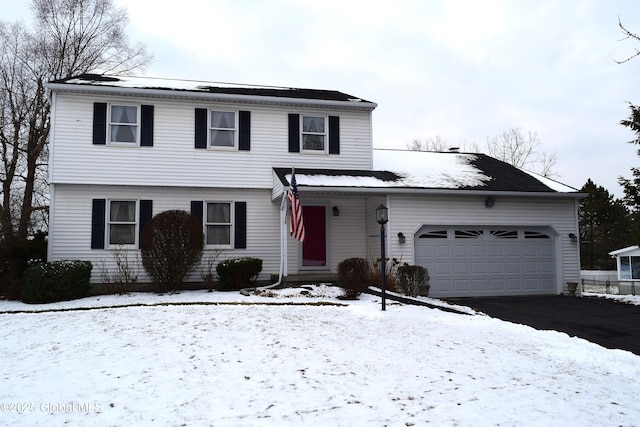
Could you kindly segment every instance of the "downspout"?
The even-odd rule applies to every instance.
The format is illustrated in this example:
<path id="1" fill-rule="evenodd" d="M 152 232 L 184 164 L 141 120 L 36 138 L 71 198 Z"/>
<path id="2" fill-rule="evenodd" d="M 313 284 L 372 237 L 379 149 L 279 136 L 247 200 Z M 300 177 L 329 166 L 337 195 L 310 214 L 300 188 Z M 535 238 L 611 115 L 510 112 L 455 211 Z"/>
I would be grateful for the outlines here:
<path id="1" fill-rule="evenodd" d="M 281 284 L 284 273 L 287 260 L 287 251 L 286 226 L 286 214 L 287 198 L 285 193 L 283 193 L 280 209 L 280 259 L 279 276 L 278 281 L 272 284 L 260 287 L 252 288 L 245 288 L 240 290 L 241 295 L 249 296 L 251 292 L 258 290 L 263 290 L 275 288 Z"/>

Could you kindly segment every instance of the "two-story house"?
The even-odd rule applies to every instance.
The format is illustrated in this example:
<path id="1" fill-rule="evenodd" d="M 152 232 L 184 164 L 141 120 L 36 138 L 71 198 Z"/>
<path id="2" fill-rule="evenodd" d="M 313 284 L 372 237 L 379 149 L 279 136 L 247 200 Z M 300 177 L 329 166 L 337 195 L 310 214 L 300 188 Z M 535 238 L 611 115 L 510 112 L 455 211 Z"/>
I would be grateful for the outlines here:
<path id="1" fill-rule="evenodd" d="M 350 257 L 364 257 L 373 260 L 380 256 L 380 228 L 375 219 L 375 209 L 382 203 L 389 209 L 386 244 L 388 256 L 429 268 L 433 296 L 557 294 L 563 291 L 565 281 L 576 281 L 579 275 L 577 204 L 580 194 L 574 189 L 525 172 L 482 154 L 410 152 L 372 149 L 372 113 L 377 104 L 344 93 L 332 91 L 94 75 L 85 75 L 49 83 L 51 98 L 49 260 L 82 259 L 110 267 L 109 249 L 122 245 L 136 254 L 141 230 L 153 215 L 172 208 L 189 211 L 202 221 L 207 251 L 223 249 L 223 258 L 251 256 L 264 260 L 261 280 L 267 281 L 284 266 L 284 275 L 335 273 L 339 262 Z M 307 237 L 304 244 L 286 236 L 283 203 L 295 166 Z M 100 273 L 94 268 L 91 281 L 100 283 Z M 142 271 L 138 281 L 148 280 Z"/>

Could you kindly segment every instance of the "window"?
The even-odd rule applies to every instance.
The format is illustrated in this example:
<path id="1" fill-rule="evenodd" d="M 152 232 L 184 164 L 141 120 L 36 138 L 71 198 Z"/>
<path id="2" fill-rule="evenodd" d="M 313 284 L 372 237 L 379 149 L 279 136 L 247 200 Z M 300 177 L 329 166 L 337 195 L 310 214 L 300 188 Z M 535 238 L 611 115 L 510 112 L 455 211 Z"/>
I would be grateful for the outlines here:
<path id="1" fill-rule="evenodd" d="M 113 105 L 110 106 L 109 127 L 110 142 L 115 143 L 120 143 L 137 144 L 138 140 L 138 110 L 137 106 Z"/>
<path id="2" fill-rule="evenodd" d="M 108 245 L 136 245 L 136 201 L 126 200 L 111 200 L 109 203 L 108 226 Z"/>
<path id="3" fill-rule="evenodd" d="M 527 239 L 549 239 L 550 237 L 549 235 L 543 232 L 531 231 L 524 231 L 524 238 Z"/>
<path id="4" fill-rule="evenodd" d="M 448 239 L 447 230 L 434 230 L 432 231 L 428 231 L 425 233 L 420 235 L 419 238 L 426 239 Z"/>
<path id="5" fill-rule="evenodd" d="M 620 279 L 640 279 L 640 256 L 620 256 Z"/>
<path id="6" fill-rule="evenodd" d="M 231 208 L 232 204 L 229 202 L 207 202 L 206 207 L 205 225 L 206 231 L 206 245 L 231 245 L 232 221 L 232 215 Z"/>
<path id="7" fill-rule="evenodd" d="M 483 230 L 455 230 L 454 232 L 454 236 L 456 239 L 467 238 L 479 238 L 483 236 Z"/>
<path id="8" fill-rule="evenodd" d="M 302 116 L 302 146 L 303 150 L 325 151 L 326 127 L 326 118 L 322 116 Z"/>
<path id="9" fill-rule="evenodd" d="M 515 230 L 490 230 L 490 235 L 497 239 L 517 239 L 518 237 L 518 232 Z"/>
<path id="10" fill-rule="evenodd" d="M 236 113 L 228 111 L 215 111 L 210 111 L 209 132 L 210 136 L 209 141 L 211 147 L 235 147 L 236 143 Z"/>

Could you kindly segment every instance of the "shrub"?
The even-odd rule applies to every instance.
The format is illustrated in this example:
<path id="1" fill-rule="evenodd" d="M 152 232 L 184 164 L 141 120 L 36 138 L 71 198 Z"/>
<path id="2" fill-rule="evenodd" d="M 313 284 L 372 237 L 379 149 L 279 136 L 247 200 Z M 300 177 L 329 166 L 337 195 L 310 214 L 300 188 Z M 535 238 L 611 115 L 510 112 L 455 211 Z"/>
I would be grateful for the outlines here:
<path id="1" fill-rule="evenodd" d="M 388 259 L 390 258 L 385 258 L 385 268 L 386 272 L 385 281 L 386 289 L 390 291 L 398 291 L 397 276 L 398 268 L 402 265 L 407 266 L 407 263 L 401 263 L 401 261 L 396 258 Z M 381 281 L 382 276 L 381 271 L 382 265 L 381 258 L 377 258 L 373 264 L 371 284 L 381 287 L 382 282 Z"/>
<path id="2" fill-rule="evenodd" d="M 399 291 L 406 295 L 414 297 L 420 295 L 428 295 L 429 286 L 428 283 L 430 278 L 427 269 L 421 266 L 413 265 L 398 266 L 398 283 L 397 281 Z"/>
<path id="3" fill-rule="evenodd" d="M 363 258 L 349 258 L 342 261 L 338 265 L 338 284 L 344 291 L 344 298 L 356 298 L 370 286 L 371 282 L 371 270 L 368 261 Z"/>
<path id="4" fill-rule="evenodd" d="M 122 245 L 120 245 L 110 250 L 112 261 L 115 266 L 115 270 L 104 261 L 99 265 L 100 273 L 107 294 L 126 294 L 130 292 L 133 285 L 137 282 L 138 272 L 138 263 L 137 254 L 134 253 L 132 260 L 130 257 L 130 251 Z"/>
<path id="5" fill-rule="evenodd" d="M 200 263 L 200 273 L 204 286 L 209 292 L 213 291 L 215 283 L 215 267 L 218 259 L 224 250 L 221 249 L 216 249 L 212 251 L 208 251 L 204 254 L 202 259 Z"/>
<path id="6" fill-rule="evenodd" d="M 6 298 L 12 300 L 19 300 L 23 286 L 23 274 L 30 265 L 40 262 L 46 262 L 46 250 L 47 244 L 45 239 L 46 233 L 38 232 L 33 239 L 24 240 L 12 239 L 5 239 L 0 242 L 0 293 Z"/>
<path id="7" fill-rule="evenodd" d="M 24 272 L 24 286 L 22 290 L 20 300 L 26 303 L 44 303 L 70 300 L 84 297 L 88 295 L 91 287 L 90 280 L 92 265 L 90 261 L 76 261 L 59 261 L 47 263 L 39 263 L 31 266 Z"/>
<path id="8" fill-rule="evenodd" d="M 202 225 L 197 219 L 185 211 L 177 210 L 170 210 L 158 214 L 151 219 L 144 228 L 141 237 L 141 257 L 143 266 L 156 285 L 156 291 L 160 293 L 175 291 L 181 288 L 184 280 L 201 258 L 204 244 Z"/>
<path id="9" fill-rule="evenodd" d="M 259 274 L 262 270 L 262 259 L 246 257 L 240 258 L 228 259 L 219 263 L 216 268 L 216 272 L 219 280 L 216 288 L 221 291 L 226 291 L 239 290 L 253 286 Z"/>

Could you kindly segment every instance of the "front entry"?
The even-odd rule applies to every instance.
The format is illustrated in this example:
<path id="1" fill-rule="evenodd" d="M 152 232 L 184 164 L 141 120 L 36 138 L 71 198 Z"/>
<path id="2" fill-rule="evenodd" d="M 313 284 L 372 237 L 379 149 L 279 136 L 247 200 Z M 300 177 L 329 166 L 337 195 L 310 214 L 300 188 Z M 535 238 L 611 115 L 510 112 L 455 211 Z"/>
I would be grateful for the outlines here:
<path id="1" fill-rule="evenodd" d="M 327 251 L 326 228 L 326 206 L 303 206 L 303 215 L 306 237 L 305 241 L 302 246 L 302 267 L 308 269 L 325 269 L 327 265 Z"/>

